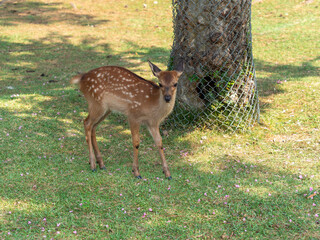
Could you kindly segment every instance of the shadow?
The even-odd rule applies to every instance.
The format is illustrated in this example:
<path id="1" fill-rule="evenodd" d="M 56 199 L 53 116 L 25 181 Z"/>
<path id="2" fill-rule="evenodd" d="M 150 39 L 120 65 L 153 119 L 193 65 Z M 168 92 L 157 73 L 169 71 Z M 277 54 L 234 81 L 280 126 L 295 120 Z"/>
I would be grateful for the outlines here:
<path id="1" fill-rule="evenodd" d="M 38 40 L 29 40 L 25 43 L 15 42 L 5 37 L 0 37 L 0 64 L 1 68 L 0 75 L 1 82 L 0 91 L 0 98 L 5 104 L 0 106 L 1 116 L 5 125 L 3 133 L 9 134 L 10 141 L 21 138 L 19 127 L 23 125 L 25 136 L 35 136 L 28 139 L 33 147 L 37 145 L 39 149 L 29 148 L 25 139 L 21 139 L 20 149 L 25 152 L 27 158 L 36 158 L 43 154 L 53 158 L 62 155 L 79 154 L 70 149 L 66 152 L 64 145 L 73 146 L 72 142 L 77 142 L 78 147 L 83 154 L 83 160 L 81 164 L 86 170 L 87 166 L 87 149 L 82 122 L 87 114 L 87 103 L 78 89 L 74 86 L 70 86 L 69 81 L 73 75 L 105 65 L 116 65 L 126 67 L 133 71 L 137 70 L 151 72 L 149 68 L 143 69 L 147 59 L 166 62 L 165 58 L 168 50 L 155 47 L 149 49 L 136 46 L 131 42 L 127 42 L 132 49 L 136 48 L 140 51 L 125 51 L 120 54 L 114 54 L 108 44 L 97 44 L 99 39 L 92 37 L 84 37 L 77 46 L 71 42 L 69 36 L 62 36 L 54 32 Z M 108 149 L 119 145 L 118 139 L 125 140 L 120 144 L 128 151 L 117 151 L 117 154 L 107 157 L 116 163 L 132 165 L 132 148 L 131 137 L 127 131 L 129 127 L 125 117 L 120 115 L 112 115 L 99 126 L 97 131 L 99 145 L 104 156 L 108 156 Z M 141 131 L 142 139 L 152 146 L 153 141 L 147 130 L 143 127 Z M 4 159 L 15 159 L 15 152 L 3 152 Z M 15 106 L 12 111 L 8 110 L 7 104 Z M 61 137 L 68 139 L 69 143 L 62 143 Z M 45 146 L 47 142 L 55 143 L 49 147 Z M 75 128 L 71 126 L 71 122 L 76 122 Z M 109 135 L 116 136 L 108 140 Z M 8 149 L 9 146 L 2 146 Z"/>
<path id="2" fill-rule="evenodd" d="M 123 52 L 124 57 L 113 53 L 112 49 L 106 44 L 96 46 L 95 38 L 83 38 L 81 45 L 74 45 L 64 36 L 53 34 L 37 41 L 32 40 L 24 44 L 12 42 L 2 38 L 0 44 L 7 52 L 1 65 L 1 99 L 7 103 L 16 107 L 11 111 L 1 105 L 3 129 L 3 149 L 10 149 L 11 142 L 16 142 L 15 150 L 3 152 L 1 162 L 3 173 L 0 177 L 7 187 L 0 190 L 5 206 L 3 212 L 9 220 L 2 223 L 0 229 L 4 234 L 12 233 L 17 239 L 38 234 L 41 228 L 46 229 L 46 237 L 59 238 L 72 238 L 75 230 L 80 238 L 109 238 L 156 238 L 161 234 L 165 239 L 190 238 L 231 238 L 233 234 L 238 236 L 247 229 L 253 233 L 249 238 L 262 238 L 272 232 L 276 237 L 285 234 L 306 234 L 306 228 L 310 231 L 316 228 L 316 223 L 312 222 L 305 213 L 310 204 L 303 194 L 308 189 L 298 192 L 285 190 L 289 186 L 296 186 L 303 182 L 297 176 L 261 163 L 253 163 L 236 155 L 214 154 L 207 161 L 211 162 L 205 169 L 201 164 L 191 163 L 185 153 L 190 149 L 197 150 L 190 142 L 181 138 L 189 133 L 174 130 L 162 138 L 166 156 L 174 180 L 169 182 L 164 180 L 158 154 L 149 133 L 143 127 L 140 134 L 142 141 L 139 158 L 141 175 L 146 179 L 138 181 L 131 175 L 132 155 L 132 143 L 125 117 L 118 115 L 112 115 L 99 125 L 97 132 L 98 143 L 107 167 L 107 171 L 90 172 L 88 161 L 88 153 L 84 135 L 82 120 L 86 115 L 86 102 L 77 89 L 71 88 L 67 82 L 78 71 L 85 71 L 103 65 L 118 65 L 141 70 L 141 61 L 164 59 L 169 50 L 158 48 L 141 48 L 128 41 L 134 48 L 139 48 L 138 57 L 135 50 Z M 279 187 L 279 191 L 274 193 L 270 183 L 259 180 L 279 176 L 279 180 L 272 183 Z M 295 224 L 289 224 L 288 219 L 293 219 Z M 201 235 L 193 229 L 201 229 Z M 110 229 L 106 229 L 105 224 L 110 225 Z M 104 51 L 95 51 L 96 47 Z M 142 217 L 144 211 L 148 217 Z M 124 217 L 123 207 L 127 213 Z M 190 229 L 186 232 L 184 225 Z M 272 191 L 272 197 L 267 196 Z M 92 222 L 92 215 L 96 220 Z"/>
<path id="3" fill-rule="evenodd" d="M 254 59 L 256 72 L 263 72 L 269 75 L 267 77 L 261 77 L 257 74 L 256 79 L 257 77 L 257 84 L 260 97 L 267 97 L 271 95 L 284 93 L 284 89 L 280 86 L 286 81 L 297 81 L 303 78 L 308 77 L 314 77 L 319 76 L 319 71 L 320 71 L 319 67 L 313 65 L 314 62 L 319 61 L 320 57 L 318 57 L 308 61 L 302 62 L 300 66 L 296 66 L 288 64 L 275 64 L 258 59 Z M 260 109 L 262 113 L 271 105 L 260 100 Z"/>
<path id="4" fill-rule="evenodd" d="M 290 81 L 295 80 L 298 78 L 310 77 L 319 76 L 319 71 L 320 71 L 319 67 L 313 65 L 313 63 L 319 60 L 320 60 L 320 56 L 315 58 L 308 61 L 302 62 L 300 66 L 296 66 L 287 64 L 275 64 L 267 62 L 263 60 L 257 59 L 253 60 L 255 61 L 255 65 L 257 70 L 262 72 L 271 73 L 270 79 L 283 80 L 288 80 Z"/>
<path id="5" fill-rule="evenodd" d="M 310 179 L 301 180 L 297 175 L 289 174 L 284 170 L 267 166 L 261 163 L 252 163 L 236 155 L 225 154 L 212 156 L 212 166 L 204 170 L 200 164 L 190 163 L 187 158 L 179 155 L 179 142 L 169 135 L 168 139 L 172 156 L 170 163 L 174 179 L 170 182 L 163 180 L 160 166 L 155 166 L 142 154 L 140 168 L 144 169 L 142 173 L 145 180 L 135 180 L 130 172 L 131 168 L 124 161 L 112 159 L 107 160 L 107 172 L 99 171 L 93 175 L 87 170 L 83 171 L 84 163 L 80 163 L 80 158 L 68 163 L 59 153 L 41 161 L 41 165 L 35 161 L 24 165 L 25 169 L 16 163 L 17 172 L 27 171 L 29 175 L 10 182 L 11 191 L 6 191 L 5 199 L 10 202 L 4 205 L 11 206 L 13 202 L 22 202 L 36 208 L 30 212 L 27 207 L 21 208 L 17 203 L 14 207 L 6 207 L 5 212 L 9 212 L 8 219 L 16 219 L 15 224 L 20 227 L 6 229 L 15 234 L 36 234 L 40 227 L 51 230 L 45 234 L 50 237 L 55 237 L 58 222 L 63 221 L 63 225 L 57 229 L 63 233 L 76 230 L 81 237 L 94 233 L 97 238 L 126 236 L 136 238 L 140 236 L 157 237 L 153 234 L 162 234 L 166 239 L 195 238 L 200 234 L 194 230 L 201 229 L 201 238 L 236 238 L 247 232 L 250 238 L 261 238 L 268 236 L 296 235 L 310 237 L 318 227 L 308 216 L 310 201 L 302 195 L 309 189 L 302 189 L 298 193 L 289 186 L 298 186 Z M 10 179 L 8 168 L 14 166 L 10 162 L 5 164 L 3 178 Z M 123 152 L 124 145 L 112 142 L 117 153 Z M 101 222 L 109 225 L 111 229 L 107 231 Z M 100 221 L 91 221 L 89 216 L 94 216 Z M 10 222 L 6 221 L 1 227 L 10 226 Z M 64 220 L 76 218 L 78 222 Z M 155 158 L 156 151 L 152 151 L 152 158 Z M 275 177 L 280 180 L 270 182 Z M 54 183 L 59 177 L 59 185 Z M 131 226 L 124 230 L 121 226 Z M 144 211 L 148 217 L 142 217 Z M 134 227 L 134 231 L 130 231 L 130 227 Z M 276 185 L 279 191 L 274 191 Z M 31 229 L 28 221 L 32 222 Z M 45 224 L 43 218 L 48 219 Z M 152 212 L 148 211 L 152 207 Z"/>
<path id="6" fill-rule="evenodd" d="M 300 79 L 298 78 L 310 77 L 314 77 L 319 76 L 319 71 L 320 71 L 319 67 L 313 65 L 314 62 L 319 61 L 320 57 L 318 57 L 311 60 L 304 62 L 302 62 L 300 66 L 296 66 L 287 64 L 275 64 L 267 62 L 263 60 L 257 59 L 254 60 L 255 62 L 256 71 L 264 72 L 272 75 L 267 78 L 261 78 L 257 76 L 259 91 L 260 96 L 268 96 L 274 94 L 275 87 L 278 83 L 276 82 L 293 81 Z M 275 93 L 282 93 L 284 91 L 280 90 Z"/>
<path id="7" fill-rule="evenodd" d="M 21 23 L 42 24 L 42 25 L 62 23 L 63 22 L 70 24 L 84 26 L 89 25 L 93 26 L 108 22 L 110 20 L 98 20 L 94 16 L 87 14 L 81 14 L 73 13 L 72 11 L 76 12 L 78 10 L 72 5 L 67 5 L 61 2 L 57 2 L 47 3 L 34 1 L 28 2 L 23 1 L 19 2 L 6 2 L 1 6 L 0 11 L 0 25 L 6 26 L 10 26 L 17 25 Z"/>
<path id="8" fill-rule="evenodd" d="M 161 62 L 161 60 L 165 62 L 166 63 L 169 53 L 170 55 L 170 50 L 168 49 L 160 48 L 155 46 L 151 46 L 151 48 L 142 47 L 137 44 L 134 42 L 128 40 L 124 40 L 125 44 L 127 45 L 129 49 L 134 49 L 131 51 L 129 51 L 124 52 L 128 54 L 132 54 L 136 55 L 131 58 L 136 59 L 140 59 L 144 61 L 146 61 L 151 57 L 156 60 Z"/>
<path id="9" fill-rule="evenodd" d="M 129 50 L 123 51 L 122 54 L 127 61 L 128 65 L 123 67 L 130 68 L 131 71 L 149 72 L 151 73 L 149 66 L 146 67 L 148 68 L 141 68 L 141 63 L 144 64 L 149 60 L 157 64 L 160 63 L 164 64 L 166 67 L 168 59 L 168 58 L 170 54 L 170 50 L 168 49 L 152 46 L 149 48 L 144 47 L 137 44 L 131 41 L 125 40 L 124 41 L 124 42 Z M 153 79 L 147 78 L 149 80 L 158 80 L 153 77 L 151 78 Z M 161 69 L 166 71 L 166 68 Z"/>
<path id="10" fill-rule="evenodd" d="M 0 83 L 0 100 L 6 104 L 0 106 L 1 118 L 1 148 L 8 150 L 0 152 L 1 175 L 0 180 L 6 181 L 6 189 L 2 188 L 0 192 L 7 206 L 14 202 L 27 205 L 28 211 L 18 207 L 13 211 L 6 207 L 0 209 L 7 214 L 7 210 L 18 216 L 21 220 L 6 224 L 0 224 L 0 237 L 9 230 L 18 238 L 20 233 L 28 232 L 25 236 L 31 233 L 36 229 L 33 225 L 28 231 L 28 221 L 39 226 L 44 223 L 35 219 L 45 214 L 48 219 L 66 218 L 71 209 L 76 213 L 79 209 L 75 209 L 71 199 L 80 197 L 87 201 L 83 195 L 102 197 L 92 193 L 81 185 L 90 178 L 90 184 L 98 181 L 109 182 L 106 188 L 112 187 L 118 190 L 118 184 L 107 179 L 112 176 L 127 179 L 129 188 L 134 187 L 135 180 L 131 174 L 132 159 L 133 155 L 131 137 L 128 132 L 129 126 L 124 116 L 114 114 L 107 118 L 97 129 L 97 140 L 105 162 L 108 167 L 107 172 L 99 171 L 97 175 L 92 175 L 88 162 L 88 152 L 82 122 L 87 114 L 87 104 L 82 95 L 76 87 L 71 87 L 69 83 L 70 78 L 79 72 L 84 72 L 103 65 L 114 65 L 123 66 L 134 71 L 150 71 L 149 67 L 145 69 L 147 59 L 165 63 L 170 50 L 155 47 L 149 48 L 136 46 L 133 42 L 127 42 L 129 50 L 116 55 L 108 44 L 97 44 L 98 39 L 91 37 L 84 37 L 79 44 L 73 44 L 68 36 L 63 36 L 54 32 L 41 39 L 35 40 L 29 40 L 23 43 L 1 36 L 0 41 Z M 140 136 L 142 141 L 140 148 L 140 168 L 144 176 L 154 176 L 153 170 L 158 176 L 163 176 L 158 153 L 154 145 L 152 138 L 146 129 L 142 126 Z M 175 137 L 164 137 L 163 141 L 166 148 L 168 161 L 173 161 L 177 158 L 169 156 L 171 151 L 179 151 L 179 145 L 172 149 L 170 145 L 177 142 Z M 14 24 L 18 22 L 29 21 L 28 17 L 19 17 L 11 16 L 2 22 Z M 29 176 L 32 178 L 7 182 L 14 175 L 23 176 Z M 22 6 L 26 8 L 35 7 L 19 2 L 17 11 L 28 12 Z M 58 218 L 56 211 L 46 205 L 55 203 L 61 211 Z M 189 143 L 179 140 L 186 148 L 190 148 Z M 56 233 L 57 222 L 49 235 Z M 59 20 L 49 19 L 50 24 Z M 35 21 L 44 23 L 40 17 Z M 30 209 L 29 204 L 33 205 L 35 209 Z M 50 6 L 50 11 L 54 11 L 54 7 Z M 44 5 L 36 5 L 41 9 Z M 15 147 L 10 145 L 15 141 Z M 102 191 L 99 186 L 96 191 Z M 45 201 L 41 196 L 47 196 Z M 92 208 L 92 213 L 98 209 Z M 66 223 L 66 228 L 71 227 Z M 115 203 L 114 208 L 119 204 Z"/>

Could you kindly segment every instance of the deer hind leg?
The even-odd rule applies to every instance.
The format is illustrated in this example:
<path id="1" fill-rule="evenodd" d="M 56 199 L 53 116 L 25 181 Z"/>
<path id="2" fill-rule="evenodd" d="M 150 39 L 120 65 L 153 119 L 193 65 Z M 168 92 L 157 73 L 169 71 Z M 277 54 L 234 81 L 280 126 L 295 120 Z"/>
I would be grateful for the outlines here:
<path id="1" fill-rule="evenodd" d="M 139 171 L 138 158 L 138 154 L 140 142 L 139 131 L 140 127 L 140 123 L 130 120 L 129 121 L 131 131 L 133 147 L 133 160 L 132 171 L 135 177 L 136 177 L 139 179 L 141 179 L 142 178 Z"/>
<path id="2" fill-rule="evenodd" d="M 158 149 L 160 156 L 162 164 L 163 170 L 164 173 L 166 178 L 171 179 L 172 179 L 167 163 L 165 157 L 162 143 L 162 139 L 159 130 L 159 125 L 148 125 L 148 128 L 153 138 L 155 143 L 158 148 Z"/>
<path id="3" fill-rule="evenodd" d="M 97 163 L 99 164 L 100 169 L 106 169 L 106 168 L 103 161 L 101 152 L 100 151 L 98 147 L 97 141 L 96 138 L 96 128 L 100 122 L 102 122 L 110 113 L 110 111 L 107 111 L 99 120 L 93 127 L 92 130 L 92 136 L 91 134 L 92 144 L 93 148 Z"/>
<path id="4" fill-rule="evenodd" d="M 101 156 L 101 154 L 98 148 L 96 140 L 95 129 L 97 125 L 100 121 L 105 116 L 107 111 L 105 111 L 102 109 L 95 109 L 91 111 L 89 106 L 89 113 L 88 117 L 84 120 L 84 127 L 86 136 L 86 140 L 88 144 L 89 152 L 89 160 L 90 166 L 92 171 L 96 171 L 96 165 L 95 152 Z"/>

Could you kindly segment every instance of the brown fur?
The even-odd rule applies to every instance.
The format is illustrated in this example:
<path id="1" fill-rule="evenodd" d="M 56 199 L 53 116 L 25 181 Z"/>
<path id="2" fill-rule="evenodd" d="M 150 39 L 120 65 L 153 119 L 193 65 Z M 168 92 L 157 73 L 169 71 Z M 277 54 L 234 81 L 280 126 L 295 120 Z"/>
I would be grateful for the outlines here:
<path id="1" fill-rule="evenodd" d="M 110 112 L 115 111 L 125 114 L 128 118 L 132 135 L 134 151 L 133 172 L 136 177 L 140 177 L 138 165 L 139 129 L 141 124 L 146 124 L 158 148 L 164 172 L 166 177 L 170 177 L 170 173 L 163 153 L 162 140 L 159 130 L 159 125 L 171 112 L 174 106 L 176 95 L 176 84 L 182 71 L 162 71 L 151 63 L 149 63 L 154 75 L 158 77 L 161 87 L 153 82 L 146 80 L 126 69 L 121 67 L 111 66 L 104 66 L 76 76 L 71 79 L 71 84 L 78 84 L 88 103 L 89 116 L 84 120 L 85 133 L 89 149 L 89 160 L 92 171 L 96 169 L 96 159 L 100 168 L 105 168 L 97 143 L 96 138 L 95 130 L 97 126 Z"/>

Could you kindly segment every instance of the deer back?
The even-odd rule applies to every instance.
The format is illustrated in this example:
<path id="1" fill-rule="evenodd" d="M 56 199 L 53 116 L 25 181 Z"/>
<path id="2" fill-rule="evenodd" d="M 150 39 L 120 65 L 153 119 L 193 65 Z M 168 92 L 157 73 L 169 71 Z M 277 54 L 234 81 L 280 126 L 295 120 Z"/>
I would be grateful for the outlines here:
<path id="1" fill-rule="evenodd" d="M 125 68 L 112 66 L 106 66 L 91 70 L 87 73 L 74 77 L 71 82 L 80 84 L 80 89 L 89 103 L 89 107 L 96 104 L 102 105 L 109 110 L 123 113 L 129 116 L 142 115 L 155 111 L 159 107 L 160 93 L 160 87 L 156 84 L 150 81 L 144 79 Z"/>

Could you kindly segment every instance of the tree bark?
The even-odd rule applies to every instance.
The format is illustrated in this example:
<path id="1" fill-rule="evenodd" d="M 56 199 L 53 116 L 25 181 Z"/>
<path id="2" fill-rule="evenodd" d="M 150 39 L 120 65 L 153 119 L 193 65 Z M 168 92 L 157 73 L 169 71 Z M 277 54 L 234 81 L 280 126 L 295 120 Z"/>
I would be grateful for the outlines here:
<path id="1" fill-rule="evenodd" d="M 212 96 L 219 100 L 221 98 L 233 101 L 237 104 L 243 105 L 248 103 L 254 94 L 254 90 L 253 63 L 249 62 L 251 55 L 250 15 L 251 7 L 251 0 L 173 0 L 174 30 L 174 40 L 169 65 L 172 68 L 178 64 L 183 59 L 185 66 L 185 73 L 180 77 L 177 97 L 179 103 L 195 109 L 202 109 L 206 107 L 208 102 L 212 100 Z M 245 69 L 249 69 L 249 74 Z"/>

